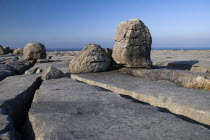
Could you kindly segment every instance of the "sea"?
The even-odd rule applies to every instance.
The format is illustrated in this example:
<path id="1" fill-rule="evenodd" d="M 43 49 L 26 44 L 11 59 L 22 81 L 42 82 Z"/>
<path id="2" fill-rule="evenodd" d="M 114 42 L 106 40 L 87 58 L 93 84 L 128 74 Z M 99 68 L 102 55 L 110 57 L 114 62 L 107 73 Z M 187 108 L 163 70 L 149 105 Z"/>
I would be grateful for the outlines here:
<path id="1" fill-rule="evenodd" d="M 152 50 L 210 50 L 210 47 L 206 48 L 152 48 Z M 79 51 L 83 49 L 81 48 L 47 48 L 47 52 L 60 51 Z M 110 49 L 112 49 L 111 47 Z"/>

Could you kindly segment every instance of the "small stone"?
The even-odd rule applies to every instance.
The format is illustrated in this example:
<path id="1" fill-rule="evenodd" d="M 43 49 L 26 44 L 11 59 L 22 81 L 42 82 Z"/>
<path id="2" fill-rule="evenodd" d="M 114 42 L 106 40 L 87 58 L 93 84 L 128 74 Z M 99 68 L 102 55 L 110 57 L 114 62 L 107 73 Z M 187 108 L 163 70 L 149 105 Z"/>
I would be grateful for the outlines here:
<path id="1" fill-rule="evenodd" d="M 36 73 L 41 73 L 43 70 L 44 69 L 38 68 L 36 71 Z"/>
<path id="2" fill-rule="evenodd" d="M 42 76 L 42 80 L 56 79 L 65 77 L 65 74 L 61 71 L 52 66 L 49 67 L 45 70 L 43 71 Z"/>
<path id="3" fill-rule="evenodd" d="M 85 73 L 100 72 L 109 70 L 112 66 L 112 60 L 111 58 L 100 45 L 94 44 L 89 44 L 84 48 L 73 58 L 69 64 L 68 71 L 68 72 L 73 73 Z"/>
<path id="4" fill-rule="evenodd" d="M 14 50 L 13 54 L 16 55 L 23 55 L 23 49 L 19 48 L 18 48 Z"/>
<path id="5" fill-rule="evenodd" d="M 34 43 L 30 43 L 25 46 L 23 50 L 23 56 L 25 60 L 33 60 L 42 59 L 46 58 L 46 50 L 44 45 L 40 43 L 36 42 Z"/>

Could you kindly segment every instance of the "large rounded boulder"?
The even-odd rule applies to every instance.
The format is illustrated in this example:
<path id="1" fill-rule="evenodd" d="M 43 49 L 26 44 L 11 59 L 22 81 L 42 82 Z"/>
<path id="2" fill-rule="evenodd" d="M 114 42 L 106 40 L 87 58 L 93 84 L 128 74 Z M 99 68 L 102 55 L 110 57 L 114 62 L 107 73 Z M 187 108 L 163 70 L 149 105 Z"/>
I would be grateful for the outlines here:
<path id="1" fill-rule="evenodd" d="M 137 19 L 130 19 L 130 20 L 120 23 L 117 29 L 114 39 L 116 41 L 113 50 L 112 56 L 114 60 L 117 64 L 121 64 L 127 66 L 127 67 L 142 68 L 151 68 L 152 63 L 150 57 L 151 48 L 152 40 L 151 35 L 148 28 L 147 28 L 141 20 Z"/>
<path id="2" fill-rule="evenodd" d="M 23 50 L 23 56 L 25 60 L 33 60 L 42 59 L 46 58 L 46 50 L 44 45 L 40 43 L 36 42 L 34 43 L 30 43 L 25 46 Z"/>
<path id="3" fill-rule="evenodd" d="M 3 55 L 4 53 L 4 49 L 0 44 L 0 55 Z"/>
<path id="4" fill-rule="evenodd" d="M 86 46 L 78 53 L 76 55 L 71 61 L 69 64 L 68 71 L 68 72 L 73 73 L 86 73 L 99 72 L 106 71 L 110 69 L 112 65 L 112 60 L 111 58 L 100 45 L 94 44 L 90 44 Z"/>

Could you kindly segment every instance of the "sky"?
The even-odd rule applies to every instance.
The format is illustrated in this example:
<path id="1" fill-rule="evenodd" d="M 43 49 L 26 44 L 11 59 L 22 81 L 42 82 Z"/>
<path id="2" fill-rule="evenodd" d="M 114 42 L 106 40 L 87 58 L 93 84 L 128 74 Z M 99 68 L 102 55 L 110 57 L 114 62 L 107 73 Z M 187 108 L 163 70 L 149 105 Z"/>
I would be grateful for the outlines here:
<path id="1" fill-rule="evenodd" d="M 90 43 L 100 44 L 103 48 L 112 48 L 114 44 L 114 37 L 117 27 L 120 23 L 129 19 L 136 18 L 142 20 L 149 29 L 151 33 L 153 42 L 152 48 L 210 48 L 210 0 L 0 0 L 0 45 L 5 46 L 9 46 L 12 48 L 23 48 L 27 43 L 34 42 L 41 42 L 48 48 L 81 48 Z"/>

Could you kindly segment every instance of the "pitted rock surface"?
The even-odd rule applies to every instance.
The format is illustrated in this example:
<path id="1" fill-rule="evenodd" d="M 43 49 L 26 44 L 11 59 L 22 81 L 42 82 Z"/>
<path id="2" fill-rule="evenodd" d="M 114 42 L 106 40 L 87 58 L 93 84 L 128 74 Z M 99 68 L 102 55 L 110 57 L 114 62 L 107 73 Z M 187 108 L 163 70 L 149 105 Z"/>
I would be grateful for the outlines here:
<path id="1" fill-rule="evenodd" d="M 147 28 L 141 20 L 137 19 L 130 19 L 130 20 L 120 23 L 117 29 L 114 39 L 116 41 L 114 46 L 112 56 L 115 61 L 119 64 L 123 64 L 128 67 L 134 67 L 138 68 L 142 67 L 146 68 L 150 68 L 152 64 L 150 57 L 151 48 L 152 40 L 151 35 L 148 28 Z"/>

